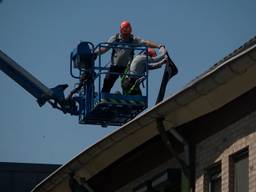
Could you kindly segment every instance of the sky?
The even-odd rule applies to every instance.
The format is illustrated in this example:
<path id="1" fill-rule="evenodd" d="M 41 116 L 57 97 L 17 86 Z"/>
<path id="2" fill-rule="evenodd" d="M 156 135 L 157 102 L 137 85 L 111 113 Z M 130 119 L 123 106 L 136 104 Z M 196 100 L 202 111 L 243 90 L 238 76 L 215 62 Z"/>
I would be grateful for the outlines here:
<path id="1" fill-rule="evenodd" d="M 237 48 L 256 35 L 256 27 L 255 22 L 256 14 L 255 10 L 256 0 L 196 0 L 192 1 L 186 0 L 157 0 L 124 1 L 110 0 L 106 1 L 70 0 L 1 0 L 0 5 L 0 49 L 40 80 L 49 88 L 65 83 L 69 84 L 66 94 L 74 87 L 76 80 L 71 77 L 69 71 L 69 59 L 70 53 L 80 41 L 89 41 L 96 45 L 107 40 L 112 35 L 118 33 L 120 21 L 129 20 L 132 25 L 134 35 L 165 45 L 171 57 L 179 69 L 179 73 L 168 83 L 165 99 L 182 90 L 187 84 Z M 2 72 L 0 73 L 0 162 L 42 163 L 63 164 L 69 161 L 75 156 L 108 135 L 121 128 L 119 127 L 111 127 L 103 128 L 99 126 L 78 124 L 78 117 L 64 114 L 47 104 L 40 108 L 37 103 L 36 99 Z M 149 107 L 145 112 L 154 106 L 164 68 L 149 72 Z"/>

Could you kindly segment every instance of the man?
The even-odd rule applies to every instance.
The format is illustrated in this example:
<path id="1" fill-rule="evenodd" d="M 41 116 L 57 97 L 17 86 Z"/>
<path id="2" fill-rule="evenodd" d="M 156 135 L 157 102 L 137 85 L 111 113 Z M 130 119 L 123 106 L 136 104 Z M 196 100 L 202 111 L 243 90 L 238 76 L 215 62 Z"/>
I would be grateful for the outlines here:
<path id="1" fill-rule="evenodd" d="M 122 83 L 123 93 L 126 95 L 142 95 L 140 88 L 140 82 L 144 79 L 141 79 L 145 73 L 147 68 L 150 70 L 160 68 L 162 65 L 167 63 L 167 54 L 166 56 L 167 51 L 166 51 L 165 47 L 161 47 L 159 51 L 159 55 L 158 57 L 154 49 L 150 48 L 148 48 L 146 52 L 138 55 L 134 58 L 130 65 L 129 71 L 127 76 L 125 78 Z"/>
<path id="2" fill-rule="evenodd" d="M 113 48 L 113 50 L 111 58 L 111 64 L 109 70 L 109 71 L 105 77 L 102 89 L 102 92 L 109 93 L 115 82 L 119 76 L 120 73 L 124 73 L 125 70 L 129 64 L 132 60 L 133 59 L 134 51 L 133 49 L 117 48 Z M 132 32 L 132 28 L 131 24 L 127 21 L 123 21 L 120 25 L 120 33 L 119 33 L 115 35 L 111 36 L 107 42 L 110 43 L 124 43 L 133 44 L 151 47 L 152 48 L 160 48 L 161 46 L 151 41 L 142 39 L 133 35 Z M 108 51 L 110 48 L 101 47 L 101 49 L 94 50 L 96 54 L 102 54 Z"/>

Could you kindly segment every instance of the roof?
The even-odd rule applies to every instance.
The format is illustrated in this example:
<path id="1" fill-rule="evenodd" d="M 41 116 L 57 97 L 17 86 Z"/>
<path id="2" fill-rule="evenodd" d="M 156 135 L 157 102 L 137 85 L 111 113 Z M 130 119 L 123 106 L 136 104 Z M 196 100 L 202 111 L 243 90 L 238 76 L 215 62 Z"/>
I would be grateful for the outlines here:
<path id="1" fill-rule="evenodd" d="M 217 63 L 204 73 L 197 77 L 192 81 L 183 89 L 155 106 L 147 112 L 138 116 L 134 119 L 123 126 L 115 132 L 107 136 L 78 155 L 66 164 L 61 167 L 32 190 L 38 192 L 54 191 L 56 186 L 63 191 L 68 184 L 68 174 L 75 171 L 77 175 L 84 177 L 88 180 L 129 152 L 133 150 L 158 134 L 156 127 L 156 117 L 164 117 L 164 124 L 167 129 L 175 128 L 201 116 L 209 113 L 223 106 L 256 86 L 256 78 L 254 77 L 256 73 L 256 36 L 252 39 Z"/>

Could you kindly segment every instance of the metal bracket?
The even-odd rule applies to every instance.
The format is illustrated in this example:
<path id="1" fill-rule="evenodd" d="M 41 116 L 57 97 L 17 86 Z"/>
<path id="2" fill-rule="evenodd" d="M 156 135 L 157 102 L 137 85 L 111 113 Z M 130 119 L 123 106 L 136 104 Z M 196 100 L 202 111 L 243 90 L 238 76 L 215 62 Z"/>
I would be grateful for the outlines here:
<path id="1" fill-rule="evenodd" d="M 69 176 L 70 176 L 69 181 L 69 186 L 72 192 L 94 192 L 92 188 L 90 187 L 86 181 L 87 180 L 83 177 L 80 178 L 80 183 L 75 179 L 75 175 L 74 173 L 70 173 Z"/>
<path id="2" fill-rule="evenodd" d="M 173 129 L 171 129 L 170 133 L 184 146 L 185 160 L 181 159 L 178 154 L 178 153 L 175 149 L 170 139 L 169 138 L 168 133 L 169 132 L 165 131 L 165 127 L 163 123 L 164 119 L 163 117 L 156 119 L 157 124 L 157 128 L 160 135 L 162 141 L 170 153 L 178 162 L 181 167 L 183 172 L 186 176 L 188 179 L 190 184 L 192 174 L 191 167 L 191 152 L 189 143 L 175 130 Z"/>

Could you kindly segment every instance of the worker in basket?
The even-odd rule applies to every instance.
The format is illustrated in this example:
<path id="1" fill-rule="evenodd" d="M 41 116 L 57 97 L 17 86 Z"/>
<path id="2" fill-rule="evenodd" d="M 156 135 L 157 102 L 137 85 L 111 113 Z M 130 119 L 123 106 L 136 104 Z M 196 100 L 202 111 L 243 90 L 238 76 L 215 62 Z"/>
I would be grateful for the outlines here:
<path id="1" fill-rule="evenodd" d="M 156 52 L 153 48 L 149 48 L 144 52 L 135 56 L 130 65 L 128 73 L 124 76 L 122 80 L 122 84 L 123 94 L 126 95 L 142 95 L 142 93 L 140 89 L 140 84 L 144 79 L 144 75 L 146 71 L 146 67 L 150 70 L 159 68 L 164 64 L 168 63 L 167 54 L 166 56 L 167 51 L 165 47 L 161 46 L 159 50 L 159 55 L 157 56 Z"/>
<path id="2" fill-rule="evenodd" d="M 132 60 L 134 56 L 134 50 L 132 49 L 119 48 L 121 47 L 117 48 L 113 48 L 111 56 L 111 62 L 109 70 L 104 79 L 103 87 L 102 88 L 102 92 L 107 93 L 109 93 L 115 82 L 118 78 L 120 74 L 124 73 L 127 67 Z M 129 21 L 123 21 L 120 25 L 120 32 L 115 35 L 111 36 L 108 40 L 107 43 L 127 43 L 133 45 L 137 45 L 146 46 L 154 48 L 160 48 L 161 46 L 151 41 L 140 38 L 132 34 L 132 27 Z M 99 54 L 97 55 L 102 54 L 106 52 L 112 48 L 109 47 L 101 47 L 100 49 L 96 49 L 94 53 Z"/>

